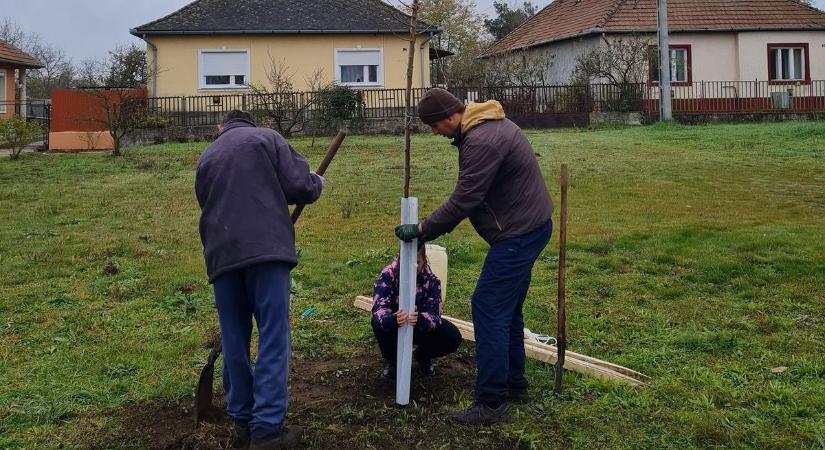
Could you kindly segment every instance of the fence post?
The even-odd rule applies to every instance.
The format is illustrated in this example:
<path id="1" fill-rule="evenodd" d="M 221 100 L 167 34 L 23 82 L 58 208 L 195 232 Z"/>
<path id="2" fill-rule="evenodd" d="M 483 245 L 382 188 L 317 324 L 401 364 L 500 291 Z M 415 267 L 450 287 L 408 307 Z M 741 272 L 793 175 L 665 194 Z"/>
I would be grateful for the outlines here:
<path id="1" fill-rule="evenodd" d="M 180 104 L 179 108 L 180 114 L 180 126 L 184 127 L 187 126 L 187 100 L 186 96 L 182 96 L 181 98 L 180 96 Z"/>

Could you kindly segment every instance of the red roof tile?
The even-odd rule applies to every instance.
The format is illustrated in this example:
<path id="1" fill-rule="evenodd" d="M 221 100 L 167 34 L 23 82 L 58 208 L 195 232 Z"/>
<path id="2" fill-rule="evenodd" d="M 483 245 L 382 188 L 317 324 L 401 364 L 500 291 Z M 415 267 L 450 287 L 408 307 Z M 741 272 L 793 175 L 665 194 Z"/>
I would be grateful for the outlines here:
<path id="1" fill-rule="evenodd" d="M 586 34 L 607 32 L 656 32 L 656 0 L 556 0 L 526 22 L 489 48 L 487 55 L 520 49 Z M 673 32 L 700 31 L 772 30 L 825 30 L 825 13 L 794 0 L 668 0 L 669 31 Z"/>
<path id="2" fill-rule="evenodd" d="M 42 68 L 43 66 L 37 59 L 18 49 L 0 40 L 0 62 L 12 64 L 29 68 Z"/>

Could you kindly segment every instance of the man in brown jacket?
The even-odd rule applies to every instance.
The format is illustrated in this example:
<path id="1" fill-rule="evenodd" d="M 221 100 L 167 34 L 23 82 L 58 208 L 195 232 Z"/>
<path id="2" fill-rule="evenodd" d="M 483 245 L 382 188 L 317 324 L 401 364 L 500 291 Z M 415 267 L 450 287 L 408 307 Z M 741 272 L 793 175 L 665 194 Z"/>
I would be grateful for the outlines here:
<path id="1" fill-rule="evenodd" d="M 466 410 L 450 414 L 456 422 L 485 424 L 509 420 L 508 401 L 527 401 L 527 382 L 524 376 L 525 358 L 522 308 L 530 284 L 532 267 L 535 261 L 549 241 L 552 230 L 551 217 L 553 206 L 532 147 L 518 126 L 506 118 L 501 105 L 496 101 L 465 105 L 446 90 L 435 88 L 425 93 L 418 105 L 418 114 L 422 121 L 432 127 L 432 132 L 452 139 L 459 152 L 459 172 L 457 184 L 449 199 L 420 224 L 407 224 L 396 227 L 396 235 L 405 242 L 417 238 L 425 242 L 452 231 L 463 219 L 468 218 L 479 235 L 490 244 L 472 299 L 472 315 L 475 330 L 477 374 L 474 403 Z"/>

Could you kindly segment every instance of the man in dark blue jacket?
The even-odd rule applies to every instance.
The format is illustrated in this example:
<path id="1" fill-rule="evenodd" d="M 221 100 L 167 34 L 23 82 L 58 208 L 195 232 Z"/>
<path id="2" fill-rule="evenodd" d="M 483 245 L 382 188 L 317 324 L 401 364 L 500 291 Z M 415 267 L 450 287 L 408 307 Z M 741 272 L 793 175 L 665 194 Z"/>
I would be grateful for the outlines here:
<path id="1" fill-rule="evenodd" d="M 292 148 L 282 136 L 270 129 L 258 128 L 250 113 L 232 110 L 224 119 L 219 136 L 204 152 L 198 161 L 195 190 L 202 213 L 199 226 L 209 280 L 213 284 L 221 331 L 224 357 L 223 376 L 228 413 L 241 440 L 252 439 L 251 449 L 282 448 L 300 441 L 300 429 L 283 427 L 287 405 L 287 380 L 290 357 L 289 314 L 290 273 L 297 263 L 294 230 L 287 205 L 312 203 L 318 199 L 323 187 L 323 178 L 311 172 L 305 159 Z M 253 373 L 250 363 L 250 346 L 253 316 L 259 329 L 258 356 Z"/>

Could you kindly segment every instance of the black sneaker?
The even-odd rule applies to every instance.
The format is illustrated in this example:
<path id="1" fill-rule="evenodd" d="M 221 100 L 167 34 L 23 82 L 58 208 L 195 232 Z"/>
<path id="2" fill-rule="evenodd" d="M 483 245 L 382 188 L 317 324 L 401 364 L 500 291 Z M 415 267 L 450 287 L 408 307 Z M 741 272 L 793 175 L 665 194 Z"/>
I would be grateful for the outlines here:
<path id="1" fill-rule="evenodd" d="M 413 353 L 413 358 L 417 361 L 420 373 L 424 376 L 432 376 L 435 372 L 434 367 L 430 358 L 424 359 L 421 355 L 418 348 Z"/>
<path id="2" fill-rule="evenodd" d="M 396 370 L 395 365 L 391 364 L 388 364 L 383 371 L 383 377 L 391 381 L 395 380 L 396 376 Z"/>
<path id="3" fill-rule="evenodd" d="M 418 364 L 419 370 L 423 376 L 432 376 L 435 374 L 435 370 L 431 360 L 427 360 L 425 361 L 419 361 Z"/>
<path id="4" fill-rule="evenodd" d="M 302 427 L 282 427 L 278 436 L 274 438 L 262 441 L 252 440 L 249 450 L 264 450 L 287 449 L 296 447 L 301 443 Z"/>
<path id="5" fill-rule="evenodd" d="M 230 442 L 230 448 L 237 449 L 244 449 L 248 447 L 251 439 L 251 433 L 248 424 L 232 420 L 233 426 Z"/>
<path id="6" fill-rule="evenodd" d="M 492 408 L 478 401 L 474 401 L 465 411 L 454 412 L 450 414 L 450 419 L 461 424 L 489 424 L 508 421 L 510 418 L 509 407 L 506 403 L 502 403 L 498 408 Z"/>
<path id="7" fill-rule="evenodd" d="M 508 391 L 508 401 L 518 403 L 528 403 L 531 399 L 529 395 L 527 387 L 522 388 L 510 388 Z"/>

